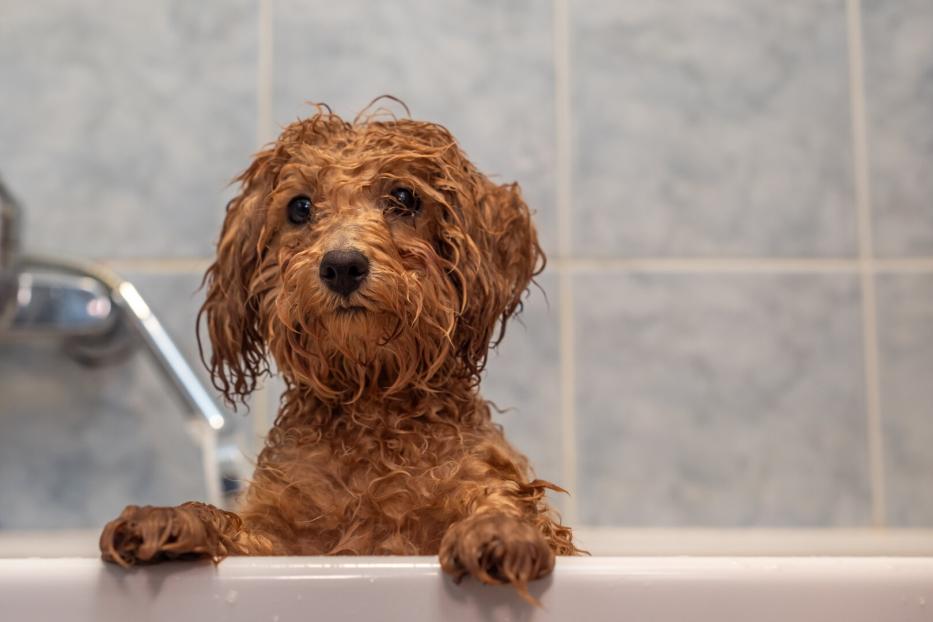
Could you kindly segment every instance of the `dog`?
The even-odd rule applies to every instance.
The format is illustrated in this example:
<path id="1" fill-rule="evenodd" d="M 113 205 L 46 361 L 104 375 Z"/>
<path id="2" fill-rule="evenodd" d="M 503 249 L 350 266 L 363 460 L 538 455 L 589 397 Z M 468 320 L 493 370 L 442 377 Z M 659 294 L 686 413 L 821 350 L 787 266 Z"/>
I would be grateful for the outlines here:
<path id="1" fill-rule="evenodd" d="M 501 427 L 491 422 L 490 405 L 479 396 L 478 385 L 490 348 L 498 344 L 545 259 L 518 184 L 497 185 L 475 168 L 447 129 L 434 123 L 372 115 L 347 122 L 320 103 L 312 117 L 289 124 L 238 178 L 240 193 L 228 204 L 215 259 L 205 274 L 206 297 L 199 314 L 198 343 L 206 330 L 212 348 L 205 360 L 217 388 L 230 403 L 246 400 L 274 363 L 286 384 L 279 410 L 237 514 L 195 501 L 171 508 L 129 506 L 103 529 L 99 543 L 103 559 L 124 566 L 176 558 L 209 557 L 216 562 L 229 555 L 438 555 L 442 569 L 458 580 L 468 575 L 488 584 L 511 584 L 527 595 L 527 583 L 551 572 L 557 555 L 579 554 L 570 530 L 549 506 L 544 491 L 563 489 L 532 476 L 527 459 L 505 440 Z"/>

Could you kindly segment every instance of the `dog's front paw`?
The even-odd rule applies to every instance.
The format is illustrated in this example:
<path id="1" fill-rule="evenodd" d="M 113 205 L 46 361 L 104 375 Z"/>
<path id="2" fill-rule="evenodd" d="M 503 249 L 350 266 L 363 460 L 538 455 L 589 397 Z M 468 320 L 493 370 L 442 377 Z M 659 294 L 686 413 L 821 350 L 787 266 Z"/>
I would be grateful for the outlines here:
<path id="1" fill-rule="evenodd" d="M 527 582 L 544 576 L 552 571 L 556 558 L 544 537 L 535 527 L 510 516 L 491 514 L 482 514 L 470 517 L 450 527 L 442 540 L 439 556 L 442 569 L 459 581 L 467 574 L 487 584 L 513 584 L 527 599 L 534 600 L 527 594 Z"/>
<path id="2" fill-rule="evenodd" d="M 231 536 L 239 530 L 239 520 L 236 516 L 200 503 L 187 503 L 177 507 L 127 506 L 120 516 L 106 525 L 100 537 L 100 547 L 102 559 L 127 567 L 137 563 L 150 563 L 168 559 L 209 557 L 217 561 L 236 551 Z"/>

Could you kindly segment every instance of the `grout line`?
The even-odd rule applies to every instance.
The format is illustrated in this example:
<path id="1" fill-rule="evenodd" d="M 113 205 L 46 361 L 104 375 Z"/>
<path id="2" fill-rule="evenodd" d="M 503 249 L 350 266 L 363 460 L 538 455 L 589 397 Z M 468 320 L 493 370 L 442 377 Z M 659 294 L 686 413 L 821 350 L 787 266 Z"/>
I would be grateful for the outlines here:
<path id="1" fill-rule="evenodd" d="M 558 245 L 558 259 L 569 257 L 572 251 L 572 216 L 571 212 L 572 196 L 572 180 L 571 123 L 569 73 L 570 73 L 569 50 L 569 32 L 567 0 L 554 0 L 554 30 L 555 100 L 556 166 Z"/>
<path id="2" fill-rule="evenodd" d="M 576 258 L 562 259 L 557 258 L 557 268 L 574 272 L 583 271 L 605 270 L 666 273 L 731 272 L 857 272 L 859 264 L 856 259 L 796 259 L 774 258 L 746 258 L 742 259 L 722 258 Z"/>
<path id="3" fill-rule="evenodd" d="M 265 144 L 274 139 L 273 114 L 273 37 L 272 0 L 260 0 L 259 5 L 258 28 L 257 77 L 257 108 L 256 141 L 257 148 L 261 148 Z"/>
<path id="4" fill-rule="evenodd" d="M 564 501 L 564 512 L 567 523 L 571 525 L 575 524 L 578 516 L 577 461 L 576 427 L 575 418 L 575 359 L 573 291 L 571 274 L 561 270 L 558 275 L 559 301 L 559 339 L 561 400 L 560 404 L 562 451 L 562 471 L 564 480 L 559 484 L 571 493 Z"/>
<path id="5" fill-rule="evenodd" d="M 905 258 L 903 259 L 871 259 L 870 264 L 874 273 L 922 273 L 933 272 L 933 258 Z"/>
<path id="6" fill-rule="evenodd" d="M 933 272 L 933 258 L 876 259 L 868 258 L 795 258 L 761 257 L 736 258 L 726 257 L 715 258 L 659 257 L 629 258 L 559 257 L 548 263 L 559 270 L 575 272 L 608 270 L 617 271 L 660 273 L 754 272 L 797 273 L 860 273 L 863 269 L 873 273 L 903 272 L 916 273 Z"/>
<path id="7" fill-rule="evenodd" d="M 867 419 L 867 434 L 872 500 L 872 520 L 874 526 L 883 527 L 886 523 L 886 503 L 882 415 L 881 408 L 880 371 L 873 243 L 869 170 L 862 29 L 860 0 L 847 0 L 846 8 L 850 77 L 850 89 L 853 143 L 853 157 L 859 245 L 859 271 L 861 283 Z"/>
<path id="8" fill-rule="evenodd" d="M 612 271 L 658 273 L 772 272 L 777 273 L 859 273 L 864 269 L 876 274 L 883 273 L 933 273 L 933 257 L 880 259 L 866 258 L 777 258 L 761 257 L 739 258 L 688 258 L 682 257 L 660 258 L 611 258 L 559 256 L 548 260 L 548 268 L 569 272 Z M 97 260 L 116 270 L 156 273 L 203 271 L 214 261 L 213 257 L 194 257 L 166 258 L 145 257 L 141 258 L 102 258 Z"/>
<path id="9" fill-rule="evenodd" d="M 117 272 L 171 273 L 186 272 L 204 272 L 213 261 L 213 258 L 112 258 L 110 259 L 99 259 L 100 262 Z"/>
<path id="10" fill-rule="evenodd" d="M 572 174 L 571 126 L 569 35 L 569 25 L 567 0 L 553 0 L 553 33 L 555 92 L 556 186 L 559 260 L 570 255 L 572 247 L 571 224 Z M 558 266 L 559 312 L 561 413 L 563 486 L 571 493 L 564 501 L 564 513 L 567 523 L 573 525 L 578 518 L 577 455 L 575 412 L 575 365 L 572 275 Z"/>

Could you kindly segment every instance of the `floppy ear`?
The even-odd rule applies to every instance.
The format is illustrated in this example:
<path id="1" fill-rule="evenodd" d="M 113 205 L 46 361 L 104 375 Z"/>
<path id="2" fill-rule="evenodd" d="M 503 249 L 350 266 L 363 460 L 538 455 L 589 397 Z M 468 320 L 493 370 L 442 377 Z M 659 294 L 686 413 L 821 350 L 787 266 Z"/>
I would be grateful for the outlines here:
<path id="1" fill-rule="evenodd" d="M 544 269 L 545 257 L 538 243 L 530 212 L 522 197 L 518 183 L 495 185 L 479 173 L 472 186 L 475 209 L 464 214 L 476 253 L 465 253 L 464 265 L 459 268 L 466 281 L 466 294 L 458 325 L 461 353 L 470 369 L 479 372 L 484 367 L 490 346 L 495 347 L 503 338 L 508 320 L 520 309 L 522 296 L 536 275 Z M 497 322 L 500 330 L 491 344 Z"/>
<path id="2" fill-rule="evenodd" d="M 207 295 L 198 315 L 197 340 L 202 360 L 211 373 L 213 384 L 232 406 L 238 400 L 245 403 L 246 397 L 254 391 L 261 376 L 269 372 L 265 341 L 261 328 L 258 290 L 256 276 L 266 252 L 268 237 L 264 226 L 265 210 L 263 205 L 272 187 L 272 150 L 267 150 L 257 155 L 250 167 L 236 179 L 241 183 L 240 194 L 229 202 L 217 247 L 216 259 L 206 271 L 202 286 L 206 286 Z M 206 359 L 202 341 L 202 315 L 211 346 L 210 359 Z"/>

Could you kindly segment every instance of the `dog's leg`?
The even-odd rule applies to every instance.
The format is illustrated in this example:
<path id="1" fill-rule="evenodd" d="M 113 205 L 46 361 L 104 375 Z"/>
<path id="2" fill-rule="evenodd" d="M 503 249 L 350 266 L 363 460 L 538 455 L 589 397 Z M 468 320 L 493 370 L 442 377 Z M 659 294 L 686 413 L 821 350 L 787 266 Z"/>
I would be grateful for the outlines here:
<path id="1" fill-rule="evenodd" d="M 488 584 L 512 584 L 527 601 L 535 602 L 527 590 L 527 583 L 551 573 L 555 562 L 555 553 L 544 534 L 538 529 L 521 500 L 502 493 L 493 493 L 478 503 L 474 512 L 448 529 L 441 543 L 439 555 L 441 567 L 458 581 L 468 575 Z"/>
<path id="2" fill-rule="evenodd" d="M 120 516 L 106 525 L 100 537 L 100 551 L 103 559 L 126 567 L 138 563 L 150 563 L 170 559 L 203 557 L 218 561 L 229 555 L 251 555 L 274 554 L 275 546 L 271 539 L 245 530 L 242 521 L 237 515 L 203 503 L 189 502 L 176 507 L 127 506 Z"/>

